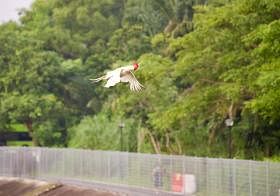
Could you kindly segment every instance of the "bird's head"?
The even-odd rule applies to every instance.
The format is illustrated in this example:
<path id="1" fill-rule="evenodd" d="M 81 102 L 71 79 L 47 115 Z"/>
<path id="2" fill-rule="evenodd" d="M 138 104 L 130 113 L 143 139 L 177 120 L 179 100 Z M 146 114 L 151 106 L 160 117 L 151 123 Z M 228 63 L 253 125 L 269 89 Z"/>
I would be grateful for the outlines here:
<path id="1" fill-rule="evenodd" d="M 133 63 L 134 71 L 136 71 L 138 69 L 139 65 L 137 62 L 135 62 Z"/>

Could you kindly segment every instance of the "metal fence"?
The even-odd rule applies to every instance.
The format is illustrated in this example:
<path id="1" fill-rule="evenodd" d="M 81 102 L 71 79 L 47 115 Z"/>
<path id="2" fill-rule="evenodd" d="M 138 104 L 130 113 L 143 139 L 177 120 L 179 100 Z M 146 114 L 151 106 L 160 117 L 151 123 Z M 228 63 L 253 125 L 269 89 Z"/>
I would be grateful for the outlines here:
<path id="1" fill-rule="evenodd" d="M 0 147 L 0 176 L 10 176 L 17 177 L 41 179 L 45 178 L 61 180 L 74 179 L 83 182 L 98 182 L 108 184 L 147 189 L 154 191 L 172 192 L 177 191 L 175 185 L 174 177 L 187 174 L 195 177 L 196 189 L 196 196 L 204 195 L 209 196 L 224 196 L 228 195 L 237 196 L 277 196 L 280 188 L 280 164 L 278 163 L 243 160 L 189 157 L 185 156 L 174 156 L 145 154 L 121 152 L 68 149 L 52 148 Z M 155 174 L 155 168 L 160 168 L 160 179 Z M 178 194 L 185 195 L 183 188 Z M 187 188 L 189 183 L 185 182 Z"/>

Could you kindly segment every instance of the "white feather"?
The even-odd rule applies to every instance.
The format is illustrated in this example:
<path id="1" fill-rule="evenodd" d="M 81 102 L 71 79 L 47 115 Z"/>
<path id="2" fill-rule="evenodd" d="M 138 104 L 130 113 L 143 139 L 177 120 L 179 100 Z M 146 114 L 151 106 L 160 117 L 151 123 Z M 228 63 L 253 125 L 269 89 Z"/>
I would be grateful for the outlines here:
<path id="1" fill-rule="evenodd" d="M 129 82 L 130 84 L 130 90 L 135 91 L 140 91 L 143 87 L 143 85 L 138 82 L 138 81 L 134 75 L 131 71 L 127 72 L 121 77 L 121 82 Z"/>
<path id="2" fill-rule="evenodd" d="M 120 74 L 121 70 L 120 69 L 116 69 L 116 70 L 108 72 L 106 75 L 107 82 L 105 86 L 107 88 L 108 88 L 115 85 L 120 82 Z"/>

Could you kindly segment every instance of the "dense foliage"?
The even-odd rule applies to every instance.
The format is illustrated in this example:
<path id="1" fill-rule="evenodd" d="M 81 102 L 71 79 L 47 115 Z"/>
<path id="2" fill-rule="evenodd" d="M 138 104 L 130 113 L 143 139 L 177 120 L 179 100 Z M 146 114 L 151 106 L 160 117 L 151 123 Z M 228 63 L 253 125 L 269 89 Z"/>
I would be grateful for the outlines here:
<path id="1" fill-rule="evenodd" d="M 233 156 L 239 158 L 261 159 L 267 157 L 279 156 L 280 148 L 280 2 L 272 0 L 174 0 L 47 0 L 36 0 L 30 9 L 24 10 L 19 23 L 11 22 L 0 25 L 0 130 L 12 129 L 12 123 L 24 123 L 32 135 L 35 145 L 52 146 L 64 146 L 84 148 L 112 150 L 124 150 L 141 152 L 183 154 L 201 156 L 227 157 L 230 133 L 232 133 L 232 142 Z M 101 84 L 91 84 L 88 79 L 101 76 L 106 70 L 131 63 L 134 59 L 142 64 L 136 76 L 145 87 L 144 91 L 137 93 L 131 93 L 125 84 L 108 89 L 103 88 Z M 226 127 L 225 122 L 228 118 L 233 119 L 234 125 L 230 128 Z"/>

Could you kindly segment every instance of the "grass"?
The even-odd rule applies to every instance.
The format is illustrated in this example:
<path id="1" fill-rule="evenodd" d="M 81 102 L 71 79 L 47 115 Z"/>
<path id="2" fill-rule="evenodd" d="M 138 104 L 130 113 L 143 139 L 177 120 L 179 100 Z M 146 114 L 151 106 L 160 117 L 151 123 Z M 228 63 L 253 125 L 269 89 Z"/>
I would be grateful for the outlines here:
<path id="1" fill-rule="evenodd" d="M 7 141 L 7 145 L 10 146 L 22 146 L 26 145 L 29 146 L 33 146 L 33 145 L 32 141 Z"/>
<path id="2" fill-rule="evenodd" d="M 10 125 L 11 129 L 15 132 L 27 132 L 28 131 L 25 125 L 23 124 L 17 123 L 12 124 Z"/>
<path id="3" fill-rule="evenodd" d="M 28 131 L 25 125 L 24 124 L 16 123 L 12 123 L 14 124 L 10 124 L 10 126 L 13 132 L 28 132 Z M 33 146 L 33 145 L 32 141 L 7 141 L 7 146 Z"/>

